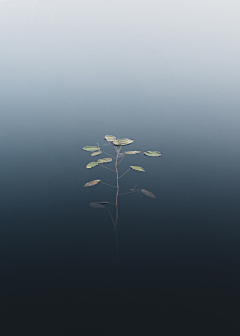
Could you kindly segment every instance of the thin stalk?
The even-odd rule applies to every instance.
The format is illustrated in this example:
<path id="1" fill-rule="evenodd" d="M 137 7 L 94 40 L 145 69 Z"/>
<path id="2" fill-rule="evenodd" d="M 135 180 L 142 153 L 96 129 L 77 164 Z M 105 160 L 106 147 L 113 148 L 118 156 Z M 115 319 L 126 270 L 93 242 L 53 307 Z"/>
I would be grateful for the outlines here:
<path id="1" fill-rule="evenodd" d="M 105 184 L 112 187 L 117 188 L 117 187 L 103 182 L 101 180 L 100 183 Z"/>
<path id="2" fill-rule="evenodd" d="M 112 157 L 114 157 L 114 156 L 107 153 L 103 151 L 101 152 Z"/>
<path id="3" fill-rule="evenodd" d="M 119 190 L 119 186 L 118 179 L 119 181 L 118 172 L 118 168 L 117 170 L 118 161 L 117 163 L 118 159 L 119 153 L 121 149 L 121 147 L 118 149 L 115 148 L 116 152 L 117 152 L 115 164 L 116 176 L 117 191 L 116 194 L 116 214 L 115 225 L 117 225 L 118 213 L 118 198 Z"/>
<path id="4" fill-rule="evenodd" d="M 119 190 L 119 186 L 118 179 L 119 181 L 118 173 L 118 169 L 117 167 L 118 163 L 118 159 L 121 148 L 122 147 L 118 148 L 115 147 L 115 150 L 117 154 L 116 157 L 115 163 L 116 179 L 117 189 L 115 202 L 116 210 L 116 215 L 114 225 L 115 238 L 116 244 L 116 257 L 115 262 L 116 280 L 117 278 L 119 266 L 119 248 L 117 230 L 118 212 L 118 200 Z"/>
<path id="5" fill-rule="evenodd" d="M 107 167 L 101 164 L 97 164 L 99 165 L 114 172 L 116 172 L 114 170 Z"/>
<path id="6" fill-rule="evenodd" d="M 113 225 L 114 227 L 114 221 L 111 213 L 109 209 L 107 209 L 110 215 Z"/>
<path id="7" fill-rule="evenodd" d="M 125 155 L 124 154 L 122 155 L 120 154 L 121 148 L 121 146 L 119 147 L 114 146 L 114 148 L 116 152 L 116 157 L 114 157 L 115 161 L 116 182 L 116 187 L 115 207 L 115 221 L 113 218 L 111 213 L 109 209 L 108 210 L 109 213 L 112 221 L 115 235 L 116 249 L 115 263 L 116 281 L 117 279 L 119 267 L 119 247 L 117 230 L 118 214 L 118 206 L 119 186 L 119 178 L 120 178 L 125 174 L 127 173 L 127 172 L 130 168 L 122 175 L 119 177 L 118 172 L 118 164 L 121 162 Z M 101 182 L 101 183 L 114 187 L 114 186 L 108 184 L 103 182 Z M 120 161 L 118 162 L 119 157 L 121 157 Z M 104 167 L 111 170 L 110 168 L 103 166 Z"/>
<path id="8" fill-rule="evenodd" d="M 130 169 L 129 167 L 128 170 L 117 179 L 119 179 L 127 173 Z"/>
<path id="9" fill-rule="evenodd" d="M 118 277 L 119 261 L 119 249 L 118 238 L 116 226 L 113 218 L 111 213 L 109 209 L 108 210 L 108 211 L 110 215 L 112 221 L 115 234 L 116 247 L 115 264 L 115 270 L 116 282 Z"/>
<path id="10" fill-rule="evenodd" d="M 121 160 L 118 162 L 118 166 L 120 164 L 123 159 L 125 155 L 125 153 L 124 153 Z"/>
<path id="11" fill-rule="evenodd" d="M 130 191 L 128 192 L 119 194 L 118 196 L 119 196 L 131 193 L 138 192 L 136 191 Z"/>

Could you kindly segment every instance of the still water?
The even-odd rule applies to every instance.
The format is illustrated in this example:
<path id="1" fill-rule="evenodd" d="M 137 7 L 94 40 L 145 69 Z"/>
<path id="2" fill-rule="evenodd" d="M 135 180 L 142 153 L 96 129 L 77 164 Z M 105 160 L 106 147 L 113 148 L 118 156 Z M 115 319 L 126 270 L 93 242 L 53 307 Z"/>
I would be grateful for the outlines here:
<path id="1" fill-rule="evenodd" d="M 239 335 L 240 228 L 239 213 L 240 160 L 239 155 L 240 132 L 239 57 L 239 5 L 237 1 L 206 1 L 191 3 L 187 1 L 90 1 L 20 1 L 0 1 L 1 57 L 0 188 L 1 304 L 1 334 L 9 336 L 16 333 L 28 335 L 136 335 L 140 333 L 157 335 L 188 334 L 200 335 L 224 330 L 226 334 Z M 115 173 L 99 166 L 86 170 L 87 163 L 95 160 L 81 148 L 99 144 L 102 150 L 114 156 L 113 146 L 106 146 L 105 134 L 112 134 L 119 138 L 130 138 L 135 140 L 126 150 L 161 151 L 162 157 L 153 158 L 142 155 L 126 155 L 119 166 L 119 175 L 123 174 L 130 165 L 143 167 L 145 172 L 129 171 L 120 181 L 120 194 L 134 187 L 148 190 L 156 195 L 156 200 L 136 193 L 119 196 L 119 274 L 115 280 L 115 236 L 108 210 L 88 207 L 90 202 L 104 201 L 115 202 L 115 189 L 102 184 L 89 188 L 83 188 L 84 183 L 97 179 L 115 185 Z M 114 169 L 114 162 L 105 165 Z"/>

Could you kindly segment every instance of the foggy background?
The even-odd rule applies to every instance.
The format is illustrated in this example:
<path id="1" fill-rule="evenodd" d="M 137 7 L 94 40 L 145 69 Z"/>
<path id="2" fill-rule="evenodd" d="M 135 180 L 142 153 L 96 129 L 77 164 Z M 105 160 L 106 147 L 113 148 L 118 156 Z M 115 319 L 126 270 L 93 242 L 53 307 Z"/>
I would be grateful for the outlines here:
<path id="1" fill-rule="evenodd" d="M 239 1 L 150 1 L 109 1 L 17 1 L 0 1 L 0 177 L 1 321 L 2 335 L 12 335 L 12 330 L 31 335 L 134 335 L 140 332 L 167 335 L 177 331 L 197 335 L 207 331 L 211 334 L 220 330 L 232 335 L 239 335 L 239 274 L 240 251 L 239 203 L 240 83 L 240 26 L 239 21 L 240 5 Z M 84 189 L 83 184 L 97 178 L 115 185 L 115 175 L 100 167 L 86 169 L 86 164 L 92 160 L 89 153 L 83 151 L 82 147 L 99 144 L 101 149 L 113 155 L 112 146 L 104 147 L 106 134 L 112 134 L 119 138 L 131 138 L 135 140 L 126 150 L 156 150 L 164 154 L 159 158 L 151 158 L 141 155 L 127 155 L 119 167 L 120 175 L 132 164 L 144 167 L 145 173 L 131 171 L 120 180 L 120 192 L 126 192 L 135 185 L 153 192 L 157 198 L 152 199 L 135 194 L 119 197 L 119 222 L 120 270 L 117 288 L 114 277 L 115 240 L 111 220 L 107 211 L 88 207 L 91 201 L 114 200 L 114 190 L 103 185 Z"/>

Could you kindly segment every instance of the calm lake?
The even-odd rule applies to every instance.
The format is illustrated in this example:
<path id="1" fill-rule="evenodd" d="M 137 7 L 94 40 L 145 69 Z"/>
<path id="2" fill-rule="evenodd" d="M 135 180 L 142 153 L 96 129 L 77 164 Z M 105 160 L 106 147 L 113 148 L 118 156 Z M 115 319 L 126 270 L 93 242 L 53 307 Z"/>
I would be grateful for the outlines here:
<path id="1" fill-rule="evenodd" d="M 237 1 L 141 1 L 111 0 L 95 1 L 12 1 L 0 1 L 1 55 L 0 74 L 0 217 L 0 270 L 0 327 L 1 335 L 63 336 L 96 335 L 104 336 L 161 335 L 213 335 L 221 331 L 228 335 L 239 335 L 240 291 L 240 211 L 240 155 L 240 89 L 239 5 Z M 108 209 L 115 215 L 114 205 L 106 205 L 105 209 L 91 208 L 88 203 L 102 201 L 115 202 L 115 189 L 100 183 L 94 187 L 84 188 L 85 183 L 97 179 L 116 186 L 116 173 L 99 166 L 87 169 L 86 164 L 108 155 L 92 156 L 82 147 L 99 145 L 102 151 L 114 156 L 114 147 L 104 139 L 105 135 L 134 139 L 133 143 L 123 147 L 122 151 L 160 151 L 162 157 L 148 157 L 142 154 L 126 155 L 118 167 L 120 176 L 131 166 L 143 167 L 145 172 L 131 170 L 119 180 L 121 194 L 134 187 L 152 192 L 156 198 L 134 193 L 119 196 L 118 205 L 119 273 L 115 279 L 115 235 Z M 114 170 L 114 161 L 104 165 Z"/>

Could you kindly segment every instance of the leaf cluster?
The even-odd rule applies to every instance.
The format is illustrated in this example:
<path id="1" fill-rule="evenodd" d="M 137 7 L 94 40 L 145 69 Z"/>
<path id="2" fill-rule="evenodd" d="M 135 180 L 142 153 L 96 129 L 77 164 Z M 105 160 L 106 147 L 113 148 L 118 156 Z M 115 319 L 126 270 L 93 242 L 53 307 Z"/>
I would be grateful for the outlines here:
<path id="1" fill-rule="evenodd" d="M 163 155 L 158 151 L 148 151 L 142 152 L 137 150 L 127 151 L 120 153 L 121 147 L 131 144 L 134 140 L 126 138 L 121 139 L 117 139 L 114 135 L 106 135 L 105 138 L 106 141 L 113 144 L 117 153 L 117 156 L 112 158 L 109 157 L 105 158 L 101 158 L 96 161 L 89 162 L 85 167 L 89 169 L 101 164 L 109 163 L 121 157 L 121 159 L 119 163 L 115 162 L 115 164 L 119 164 L 123 158 L 124 158 L 125 154 L 130 155 L 143 154 L 149 157 L 159 157 Z M 95 156 L 100 155 L 104 153 L 100 148 L 98 144 L 95 146 L 87 146 L 83 147 L 84 152 L 85 151 L 91 152 L 91 156 Z M 138 189 L 132 188 L 128 193 L 137 192 L 151 198 L 156 198 L 156 196 L 151 192 L 145 189 Z M 116 187 L 103 182 L 99 179 L 97 179 L 92 181 L 85 183 L 84 187 L 94 186 L 101 182 L 108 185 L 118 189 L 120 187 Z M 119 179 L 129 171 L 130 169 L 141 172 L 145 172 L 145 168 L 138 166 L 130 166 L 126 172 L 116 179 Z M 94 208 L 104 208 L 103 204 L 108 204 L 106 203 L 113 204 L 108 202 L 90 202 L 90 206 Z M 116 170 L 117 173 L 117 167 Z"/>
<path id="2" fill-rule="evenodd" d="M 105 138 L 108 142 L 113 144 L 115 146 L 120 146 L 120 147 L 131 144 L 134 140 L 126 138 L 121 139 L 117 139 L 115 136 L 111 135 L 106 135 Z M 140 152 L 142 151 L 133 150 L 135 151 L 126 151 L 122 153 L 119 153 L 119 156 L 122 155 L 122 156 L 126 154 L 128 155 L 143 154 L 150 157 L 159 157 L 163 155 L 160 152 L 156 151 L 146 151 L 142 153 Z M 82 150 L 91 152 L 91 156 L 95 156 L 99 155 L 103 153 L 100 149 L 99 145 L 97 146 L 86 146 L 82 148 L 84 149 Z M 96 166 L 100 163 L 107 163 L 112 161 L 114 159 L 108 158 L 102 158 L 104 159 L 100 159 L 97 161 L 93 161 L 87 164 L 85 168 L 92 168 Z M 137 166 L 130 166 L 131 169 L 138 171 L 145 172 L 144 168 Z"/>

